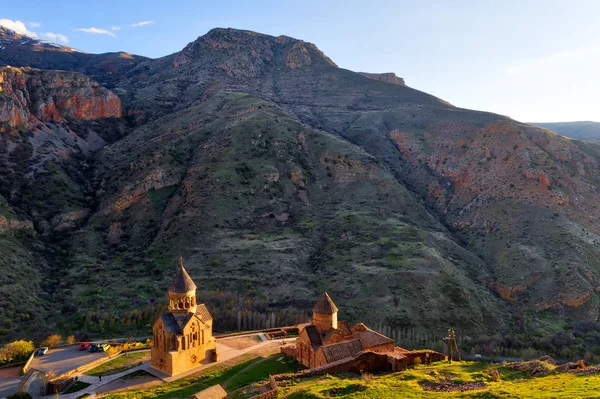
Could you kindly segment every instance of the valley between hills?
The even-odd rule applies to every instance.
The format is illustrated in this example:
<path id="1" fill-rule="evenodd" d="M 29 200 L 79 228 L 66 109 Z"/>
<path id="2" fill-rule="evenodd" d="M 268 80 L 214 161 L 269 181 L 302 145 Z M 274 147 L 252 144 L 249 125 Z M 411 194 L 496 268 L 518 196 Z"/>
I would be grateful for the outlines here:
<path id="1" fill-rule="evenodd" d="M 285 36 L 275 37 L 249 31 L 215 28 L 172 55 L 153 59 L 126 53 L 88 54 L 68 47 L 30 39 L 0 27 L 0 147 L 0 343 L 23 337 L 37 340 L 51 333 L 76 334 L 81 337 L 146 335 L 150 324 L 166 307 L 165 290 L 181 255 L 198 286 L 198 300 L 207 304 L 215 318 L 215 330 L 223 332 L 299 323 L 308 320 L 314 300 L 325 289 L 343 305 L 346 319 L 384 328 L 414 347 L 436 341 L 453 326 L 466 349 L 507 356 L 548 352 L 567 360 L 598 352 L 600 296 L 599 144 L 562 137 L 548 130 L 491 113 L 464 109 L 411 87 L 393 74 L 358 73 L 341 68 L 312 44 Z"/>

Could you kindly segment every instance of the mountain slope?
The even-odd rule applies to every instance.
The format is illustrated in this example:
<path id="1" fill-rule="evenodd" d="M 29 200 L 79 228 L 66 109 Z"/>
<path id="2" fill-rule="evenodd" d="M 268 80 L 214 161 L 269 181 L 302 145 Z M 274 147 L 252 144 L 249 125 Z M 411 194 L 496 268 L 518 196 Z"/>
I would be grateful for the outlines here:
<path id="1" fill-rule="evenodd" d="M 110 88 L 120 99 L 125 117 L 45 122 L 37 129 L 2 134 L 4 141 L 28 154 L 26 162 L 5 164 L 11 178 L 0 186 L 10 210 L 24 222 L 31 221 L 48 267 L 39 276 L 58 276 L 44 291 L 50 293 L 49 319 L 60 321 L 47 327 L 98 334 L 140 332 L 160 307 L 174 259 L 182 255 L 204 298 L 219 315 L 222 329 L 235 329 L 238 310 L 295 312 L 303 318 L 322 289 L 327 289 L 346 312 L 344 318 L 442 334 L 449 325 L 461 326 L 461 332 L 474 336 L 512 330 L 529 332 L 555 328 L 566 318 L 596 320 L 599 308 L 599 235 L 597 196 L 600 146 L 564 138 L 496 114 L 461 109 L 426 93 L 339 68 L 314 45 L 284 36 L 274 37 L 253 32 L 218 28 L 195 40 L 180 52 L 155 60 L 136 58 L 111 74 Z M 63 128 L 82 140 L 101 135 L 103 142 L 85 152 L 64 138 L 52 154 L 66 154 L 35 168 L 36 160 L 45 153 L 32 145 L 41 128 L 56 132 Z M 66 190 L 52 190 L 59 180 Z M 19 241 L 24 249 L 33 240 Z M 73 67 L 85 71 L 85 62 Z"/>
<path id="2" fill-rule="evenodd" d="M 324 132 L 309 128 L 281 109 L 246 94 L 215 93 L 199 105 L 164 117 L 137 129 L 122 140 L 102 150 L 99 155 L 96 179 L 104 181 L 98 209 L 85 229 L 76 233 L 73 247 L 83 257 L 102 257 L 101 251 L 109 252 L 111 247 L 149 248 L 151 261 L 132 268 L 107 266 L 112 272 L 105 285 L 121 289 L 120 280 L 126 278 L 144 279 L 169 278 L 164 268 L 176 254 L 184 254 L 190 273 L 197 276 L 202 290 L 247 291 L 276 307 L 287 303 L 309 309 L 316 294 L 324 289 L 334 292 L 347 317 L 374 322 L 382 321 L 431 328 L 454 319 L 465 319 L 465 327 L 476 331 L 489 324 L 501 325 L 506 318 L 500 302 L 481 284 L 488 275 L 480 261 L 454 241 L 451 236 L 378 161 L 357 147 Z M 80 308 L 102 306 L 114 293 L 108 288 L 96 301 L 78 303 L 76 296 L 71 300 Z M 94 290 L 75 269 L 70 283 L 76 291 Z M 136 292 L 128 291 L 123 310 L 139 298 Z M 428 297 L 427 302 L 411 300 L 416 294 Z M 152 293 L 159 297 L 165 295 L 158 285 Z M 426 319 L 417 319 L 424 312 L 431 316 Z M 364 293 L 377 292 L 377 297 Z M 210 264 L 218 260 L 219 267 Z M 155 260 L 165 259 L 164 265 Z"/>
<path id="3" fill-rule="evenodd" d="M 584 143 L 565 141 L 559 137 L 498 115 L 456 108 L 434 97 L 404 86 L 381 83 L 336 67 L 310 44 L 243 31 L 216 29 L 189 45 L 180 53 L 155 61 L 156 79 L 144 83 L 160 94 L 170 89 L 178 100 L 175 107 L 184 107 L 221 88 L 248 92 L 277 104 L 311 126 L 336 134 L 366 150 L 369 154 L 384 161 L 393 173 L 419 195 L 435 212 L 440 221 L 452 229 L 466 246 L 485 260 L 490 272 L 489 287 L 522 311 L 551 309 L 558 314 L 594 319 L 598 314 L 597 279 L 599 268 L 595 243 L 600 230 L 597 222 L 596 193 L 599 184 L 596 177 L 598 148 Z M 286 63 L 288 52 L 300 48 L 306 56 L 303 63 L 291 66 Z M 153 104 L 141 89 L 134 93 L 140 103 Z M 187 82 L 176 95 L 177 82 Z"/>
<path id="4" fill-rule="evenodd" d="M 567 122 L 545 123 L 531 123 L 531 124 L 551 131 L 563 136 L 575 139 L 596 142 L 600 142 L 600 122 L 582 121 L 578 122 Z"/>

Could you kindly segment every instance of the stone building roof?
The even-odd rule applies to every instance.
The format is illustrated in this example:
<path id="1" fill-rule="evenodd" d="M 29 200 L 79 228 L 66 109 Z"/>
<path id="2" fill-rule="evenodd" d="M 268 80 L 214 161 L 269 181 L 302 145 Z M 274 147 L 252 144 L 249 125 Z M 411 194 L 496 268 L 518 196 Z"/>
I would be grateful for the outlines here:
<path id="1" fill-rule="evenodd" d="M 386 344 L 392 343 L 396 342 L 394 340 L 383 335 L 377 332 L 370 329 L 369 329 L 355 333 L 355 336 L 357 336 L 364 348 L 368 348 Z"/>
<path id="2" fill-rule="evenodd" d="M 174 332 L 179 333 L 185 326 L 193 315 L 190 313 L 183 315 L 177 315 L 177 316 L 172 313 L 165 313 L 160 316 L 165 326 L 165 329 L 169 332 Z"/>
<path id="3" fill-rule="evenodd" d="M 213 319 L 205 304 L 201 304 L 197 306 L 196 315 L 197 316 L 198 316 L 201 321 L 205 323 Z"/>
<path id="4" fill-rule="evenodd" d="M 355 339 L 357 340 L 348 341 L 340 343 L 328 345 L 323 346 L 320 348 L 325 358 L 328 363 L 355 356 L 364 350 L 364 348 L 359 339 Z"/>
<path id="5" fill-rule="evenodd" d="M 317 330 L 316 326 L 312 325 L 308 325 L 305 329 L 307 333 L 309 339 L 312 346 L 317 346 L 322 344 L 322 340 L 318 330 Z"/>
<path id="6" fill-rule="evenodd" d="M 353 335 L 352 334 L 352 332 L 347 321 L 343 320 L 344 321 L 338 321 L 338 330 L 345 336 Z"/>
<path id="7" fill-rule="evenodd" d="M 338 311 L 338 309 L 332 300 L 326 292 L 324 292 L 320 299 L 316 304 L 313 310 L 314 313 L 323 314 L 332 314 Z"/>
<path id="8" fill-rule="evenodd" d="M 221 385 L 217 384 L 203 390 L 191 396 L 189 399 L 223 399 L 227 397 L 227 392 L 223 389 Z"/>
<path id="9" fill-rule="evenodd" d="M 191 291 L 197 288 L 193 281 L 185 269 L 182 260 L 170 286 L 169 289 L 170 292 L 179 293 L 183 293 Z"/>
<path id="10" fill-rule="evenodd" d="M 168 332 L 181 333 L 181 332 L 189 322 L 191 318 L 195 315 L 204 323 L 212 320 L 212 317 L 204 304 L 200 304 L 202 305 L 198 305 L 196 313 L 188 313 L 180 315 L 172 313 L 165 313 L 160 316 L 164 324 L 165 328 Z"/>

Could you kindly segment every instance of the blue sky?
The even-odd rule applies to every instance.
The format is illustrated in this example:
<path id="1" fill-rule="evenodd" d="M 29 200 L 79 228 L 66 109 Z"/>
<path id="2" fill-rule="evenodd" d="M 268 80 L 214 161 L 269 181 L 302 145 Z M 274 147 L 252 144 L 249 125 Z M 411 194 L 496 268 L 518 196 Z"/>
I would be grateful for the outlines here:
<path id="1" fill-rule="evenodd" d="M 89 52 L 125 51 L 152 57 L 160 57 L 177 51 L 214 27 L 232 27 L 276 35 L 284 34 L 314 43 L 341 67 L 356 71 L 379 72 L 394 72 L 405 79 L 408 85 L 435 95 L 461 107 L 490 111 L 509 116 L 522 121 L 549 121 L 600 120 L 600 80 L 598 74 L 600 63 L 600 0 L 556 0 L 386 1 L 382 0 L 227 1 L 180 0 L 172 1 L 21 0 L 17 1 L 0 0 L 0 21 L 21 21 L 30 32 L 59 43 L 67 40 L 70 46 Z"/>

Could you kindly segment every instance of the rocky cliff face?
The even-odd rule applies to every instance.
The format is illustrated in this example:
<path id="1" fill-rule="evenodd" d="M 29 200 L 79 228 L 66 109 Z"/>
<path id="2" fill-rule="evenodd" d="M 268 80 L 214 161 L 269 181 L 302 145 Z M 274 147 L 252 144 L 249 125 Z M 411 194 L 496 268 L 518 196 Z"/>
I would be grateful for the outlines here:
<path id="1" fill-rule="evenodd" d="M 4 130 L 17 128 L 30 129 L 40 125 L 44 122 L 64 122 L 68 120 L 81 119 L 85 120 L 115 117 L 121 117 L 121 106 L 119 98 L 93 80 L 83 75 L 77 73 L 58 71 L 46 71 L 23 68 L 5 67 L 0 70 L 0 124 Z"/>
<path id="2" fill-rule="evenodd" d="M 368 78 L 380 81 L 387 83 L 401 85 L 405 85 L 404 79 L 397 76 L 393 72 L 385 73 L 374 73 L 358 72 L 359 74 L 364 76 Z"/>

